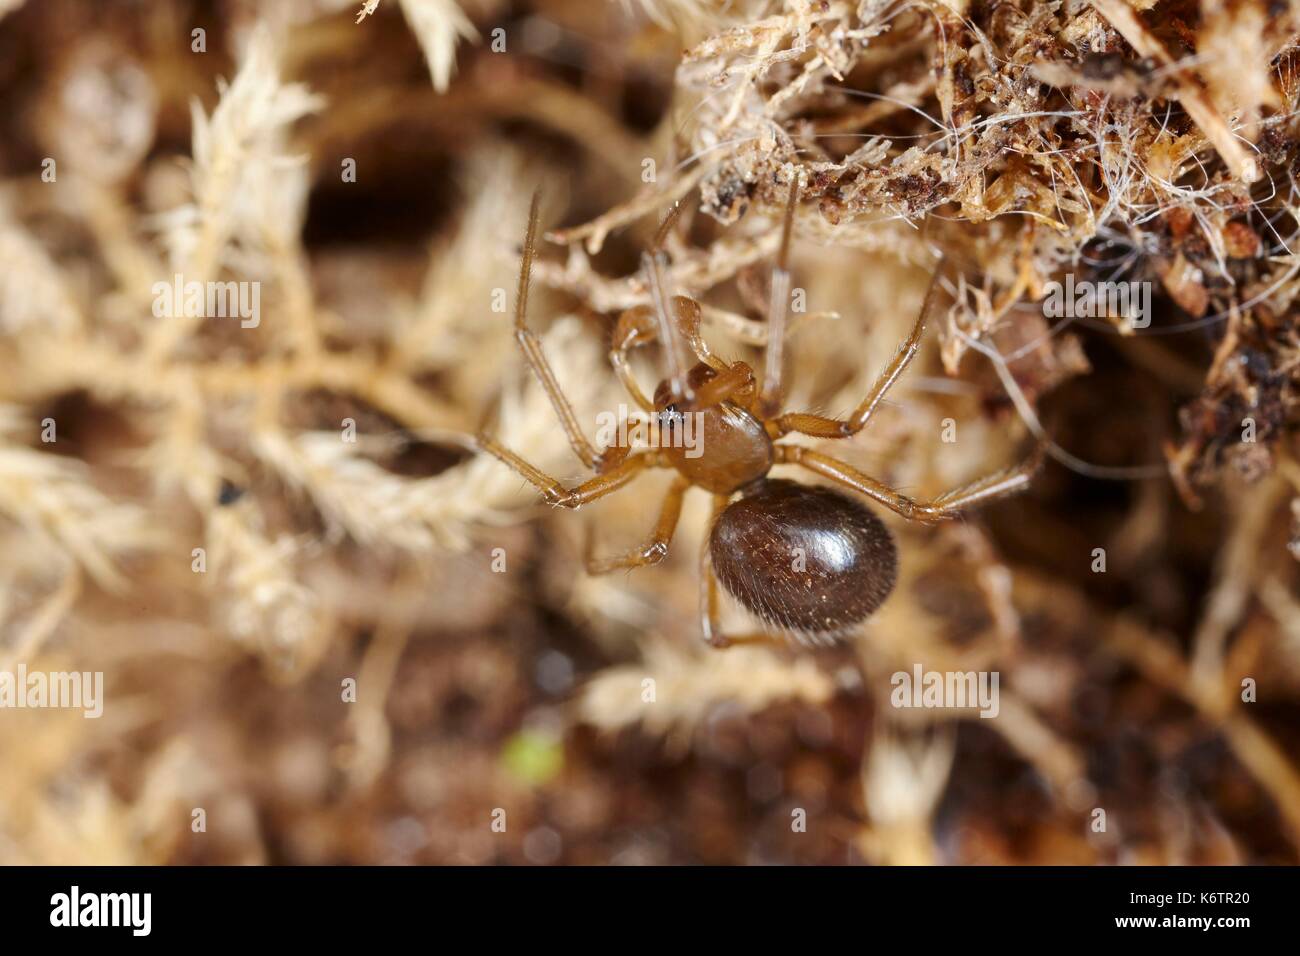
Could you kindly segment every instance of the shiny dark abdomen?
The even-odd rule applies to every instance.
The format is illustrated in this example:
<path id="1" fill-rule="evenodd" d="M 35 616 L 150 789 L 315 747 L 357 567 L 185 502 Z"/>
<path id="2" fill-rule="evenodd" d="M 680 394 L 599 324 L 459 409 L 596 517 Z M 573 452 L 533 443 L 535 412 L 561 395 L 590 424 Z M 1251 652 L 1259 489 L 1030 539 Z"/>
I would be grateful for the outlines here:
<path id="1" fill-rule="evenodd" d="M 801 485 L 787 480 L 765 479 L 752 485 L 720 514 L 711 531 L 710 554 L 716 574 L 729 593 L 764 620 L 793 631 L 820 633 L 841 631 L 871 615 L 892 591 L 897 577 L 897 554 L 891 535 L 882 522 L 859 501 L 825 487 Z"/>

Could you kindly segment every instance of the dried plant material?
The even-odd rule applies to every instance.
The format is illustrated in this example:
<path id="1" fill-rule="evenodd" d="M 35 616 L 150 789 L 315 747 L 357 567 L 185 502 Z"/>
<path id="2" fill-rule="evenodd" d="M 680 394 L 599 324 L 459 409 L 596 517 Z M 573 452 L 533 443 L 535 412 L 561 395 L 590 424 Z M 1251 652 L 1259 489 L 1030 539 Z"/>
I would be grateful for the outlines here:
<path id="1" fill-rule="evenodd" d="M 221 101 L 209 117 L 196 101 L 191 109 L 193 139 L 190 189 L 193 201 L 168 211 L 157 219 L 173 271 L 188 282 L 212 282 L 229 263 L 228 256 L 238 254 L 251 257 L 254 271 L 260 256 L 299 232 L 306 185 L 301 170 L 303 159 L 284 152 L 285 128 L 324 104 L 302 84 L 282 84 L 277 71 L 274 41 L 268 30 L 258 30 L 250 40 L 240 70 L 229 85 L 220 85 Z M 148 344 L 149 356 L 159 359 L 193 330 L 199 317 L 173 300 L 167 321 L 156 326 Z"/>
<path id="2" fill-rule="evenodd" d="M 623 6 L 629 8 L 639 8 L 651 21 L 667 30 L 674 30 L 688 36 L 695 36 L 707 31 L 723 13 L 706 0 L 619 0 Z"/>
<path id="3" fill-rule="evenodd" d="M 455 49 L 461 39 L 476 40 L 478 33 L 456 0 L 398 0 L 407 21 L 423 49 L 435 90 L 445 92 L 455 71 Z M 358 24 L 377 10 L 380 0 L 365 0 L 356 17 Z"/>
<path id="4" fill-rule="evenodd" d="M 887 865 L 932 865 L 940 861 L 931 835 L 932 816 L 947 782 L 955 751 L 953 736 L 941 734 L 928 743 L 910 744 L 887 735 L 880 735 L 871 743 L 862 772 L 862 787 L 866 811 L 872 823 L 859 838 L 868 859 Z"/>
<path id="5" fill-rule="evenodd" d="M 817 705 L 828 701 L 834 687 L 828 677 L 804 658 L 787 663 L 764 649 L 740 648 L 726 655 L 687 655 L 666 642 L 649 643 L 644 664 L 607 669 L 586 687 L 578 704 L 583 720 L 607 730 L 638 724 L 654 734 L 687 734 L 703 721 L 711 707 L 728 702 L 746 712 L 760 710 L 777 701 L 794 699 Z"/>
<path id="6" fill-rule="evenodd" d="M 1184 434 L 1180 445 L 1166 450 L 1178 488 L 1189 505 L 1200 506 L 1200 491 L 1214 483 L 1225 465 L 1250 481 L 1258 481 L 1274 469 L 1274 449 L 1288 431 L 1296 405 L 1295 346 L 1271 341 L 1275 332 L 1262 322 L 1247 322 L 1234 310 L 1200 395 L 1179 411 Z"/>
<path id="7" fill-rule="evenodd" d="M 1141 56 L 1147 57 L 1163 67 L 1172 68 L 1180 98 L 1185 108 L 1236 176 L 1245 182 L 1254 182 L 1260 175 L 1257 165 L 1234 136 L 1226 121 L 1187 72 L 1177 66 L 1161 42 L 1148 31 L 1134 10 L 1121 0 L 1093 0 L 1094 5 Z M 1213 20 L 1209 30 L 1214 31 Z"/>
<path id="8" fill-rule="evenodd" d="M 1300 770 L 1291 718 L 1300 696 L 1300 456 L 1297 452 L 1300 18 L 1290 4 L 1125 2 L 545 0 L 518 9 L 489 0 L 325 0 L 214 5 L 126 4 L 109 17 L 87 2 L 0 3 L 0 44 L 21 68 L 0 76 L 0 587 L 0 668 L 103 673 L 103 718 L 55 708 L 0 711 L 0 862 L 56 864 L 326 863 L 1293 864 L 1300 860 Z M 687 494 L 667 554 L 646 541 L 675 475 L 647 475 L 580 509 L 550 508 L 529 482 L 481 451 L 489 434 L 569 489 L 588 477 L 610 421 L 638 412 L 619 376 L 652 395 L 675 354 L 651 344 L 610 365 L 626 311 L 672 329 L 669 295 L 698 302 L 698 342 L 712 360 L 753 369 L 755 392 L 783 372 L 786 409 L 845 419 L 906 342 L 937 272 L 936 291 L 908 370 L 852 441 L 804 435 L 793 455 L 830 454 L 910 496 L 929 498 L 1000 470 L 1039 441 L 1048 461 L 1020 497 L 926 528 L 877 509 L 899 555 L 895 591 L 834 649 L 754 642 L 715 652 L 701 643 L 701 552 L 714 531 L 710 494 Z M 525 332 L 513 316 L 531 194 L 542 191 Z M 573 409 L 563 420 L 518 353 L 519 337 L 539 349 Z M 763 620 L 724 594 L 717 612 L 724 633 L 769 638 Z M 932 703 L 894 691 L 929 674 L 977 695 Z M 586 559 L 628 552 L 656 559 L 615 575 L 585 574 Z M 1145 310 L 1106 296 L 1107 286 L 1144 292 Z M 506 833 L 483 826 L 491 807 L 510 807 Z M 783 324 L 788 338 L 770 366 L 763 352 Z M 202 838 L 190 828 L 195 806 L 210 811 Z"/>
<path id="9" fill-rule="evenodd" d="M 1268 24 L 1268 12 L 1262 7 L 1250 4 L 1226 5 L 1206 6 L 1204 21 L 1197 38 L 1198 71 L 1205 77 L 1208 88 L 1214 92 L 1215 106 L 1220 115 L 1234 118 L 1250 140 L 1255 138 L 1259 119 L 1264 109 L 1276 109 L 1283 105 L 1271 74 L 1270 64 L 1277 50 L 1272 47 Z"/>
<path id="10" fill-rule="evenodd" d="M 120 588 L 125 582 L 115 563 L 123 554 L 148 548 L 152 535 L 141 510 L 130 503 L 114 502 L 89 483 L 87 473 L 79 464 L 19 447 L 0 445 L 0 512 L 21 528 L 37 551 L 51 551 L 82 567 L 103 586 Z"/>
<path id="11" fill-rule="evenodd" d="M 294 565 L 302 551 L 301 543 L 285 535 L 271 541 L 254 525 L 258 518 L 247 502 L 221 508 L 209 520 L 208 537 L 213 572 L 224 595 L 220 603 L 224 621 L 217 622 L 237 641 L 270 660 L 287 673 L 304 668 L 316 660 L 329 630 L 318 597 L 299 581 Z"/>
<path id="12" fill-rule="evenodd" d="M 23 622 L 9 621 L 9 629 L 13 635 L 12 642 L 0 652 L 0 671 L 11 673 L 16 664 L 34 659 L 51 636 L 58 628 L 81 593 L 83 577 L 75 567 L 66 571 L 60 584 Z M 4 617 L 0 616 L 0 622 L 4 622 Z"/>
<path id="13" fill-rule="evenodd" d="M 55 265 L 38 243 L 10 218 L 0 195 L 0 254 L 10 266 L 0 276 L 0 321 L 5 332 L 12 334 L 36 324 L 45 324 L 57 331 L 64 331 L 83 322 L 78 304 L 70 294 Z"/>

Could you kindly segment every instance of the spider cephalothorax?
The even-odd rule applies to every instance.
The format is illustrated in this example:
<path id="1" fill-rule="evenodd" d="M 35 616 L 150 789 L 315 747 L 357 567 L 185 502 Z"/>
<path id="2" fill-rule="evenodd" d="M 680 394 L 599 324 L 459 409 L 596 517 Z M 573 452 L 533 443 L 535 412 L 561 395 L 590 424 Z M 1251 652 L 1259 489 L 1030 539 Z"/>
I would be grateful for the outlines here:
<path id="1" fill-rule="evenodd" d="M 515 321 L 516 336 L 534 373 L 545 388 L 573 450 L 596 475 L 571 490 L 487 436 L 479 436 L 478 444 L 533 484 L 550 504 L 574 508 L 618 490 L 647 468 L 676 470 L 649 541 L 621 556 L 588 561 L 592 574 L 659 563 L 667 554 L 687 490 L 695 486 L 714 495 L 714 520 L 701 557 L 701 618 L 704 638 L 718 648 L 756 636 L 730 637 L 720 634 L 717 582 L 760 618 L 807 643 L 828 643 L 874 612 L 888 596 L 897 578 L 897 552 L 891 534 L 862 501 L 831 488 L 768 477 L 777 464 L 797 465 L 913 520 L 929 522 L 953 517 L 960 509 L 1025 488 L 1038 458 L 928 501 L 914 500 L 843 462 L 802 446 L 779 443 L 789 433 L 824 439 L 846 439 L 860 431 L 916 353 L 938 288 L 938 272 L 910 334 L 856 410 L 844 420 L 781 410 L 781 364 L 789 283 L 786 261 L 799 188 L 792 183 L 781 244 L 771 284 L 764 374 L 760 385 L 753 369 L 744 362 L 725 363 L 710 351 L 700 332 L 701 308 L 692 298 L 666 296 L 659 255 L 644 258 L 653 304 L 625 310 L 616 324 L 609 360 L 639 409 L 658 423 L 660 439 L 654 448 L 635 449 L 616 444 L 597 452 L 588 441 L 526 321 L 527 292 L 538 218 L 538 198 L 534 197 L 524 251 Z M 630 371 L 629 350 L 659 340 L 665 349 L 670 373 L 647 400 Z"/>

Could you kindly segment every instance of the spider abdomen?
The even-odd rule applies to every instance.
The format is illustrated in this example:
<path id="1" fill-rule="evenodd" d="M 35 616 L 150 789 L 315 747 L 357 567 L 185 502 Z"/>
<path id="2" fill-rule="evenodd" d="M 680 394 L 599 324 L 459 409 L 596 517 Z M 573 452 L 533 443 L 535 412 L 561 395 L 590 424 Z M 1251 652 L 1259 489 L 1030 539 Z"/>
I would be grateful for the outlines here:
<path id="1" fill-rule="evenodd" d="M 718 579 L 735 598 L 764 620 L 795 632 L 826 634 L 842 631 L 872 614 L 892 591 L 897 577 L 897 552 L 890 532 L 872 512 L 855 500 L 830 489 L 776 479 L 762 479 L 721 512 L 710 534 L 710 557 Z"/>

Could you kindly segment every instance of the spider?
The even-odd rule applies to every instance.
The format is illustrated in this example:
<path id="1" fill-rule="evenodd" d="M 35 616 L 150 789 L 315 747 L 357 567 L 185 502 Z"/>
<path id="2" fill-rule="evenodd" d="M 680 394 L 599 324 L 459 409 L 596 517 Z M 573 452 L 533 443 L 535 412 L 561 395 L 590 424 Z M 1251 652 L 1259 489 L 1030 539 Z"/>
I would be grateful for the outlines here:
<path id="1" fill-rule="evenodd" d="M 873 613 L 889 595 L 897 580 L 897 550 L 889 530 L 862 501 L 833 488 L 768 477 L 774 465 L 794 465 L 915 521 L 935 522 L 954 517 L 961 509 L 1025 489 L 1042 456 L 926 501 L 913 499 L 835 458 L 803 446 L 778 443 L 786 435 L 797 434 L 822 439 L 847 439 L 860 432 L 918 351 L 928 315 L 935 302 L 942 266 L 937 269 L 912 331 L 852 414 L 843 419 L 782 410 L 782 363 L 790 279 L 786 266 L 799 184 L 792 184 L 772 279 L 762 382 L 748 363 L 721 361 L 700 336 L 701 304 L 685 296 L 672 297 L 670 318 L 663 274 L 667 259 L 658 249 L 674 216 L 665 220 L 653 250 L 642 255 L 652 303 L 625 310 L 616 322 L 609 362 L 633 401 L 673 438 L 687 413 L 697 413 L 701 441 L 694 457 L 675 440 L 637 451 L 618 441 L 598 452 L 584 434 L 526 318 L 531 266 L 534 257 L 540 196 L 534 195 L 523 249 L 513 334 L 530 367 L 547 394 L 572 449 L 595 476 L 571 488 L 533 466 L 485 433 L 475 443 L 530 482 L 551 505 L 575 509 L 619 490 L 648 469 L 676 470 L 646 544 L 613 558 L 586 558 L 589 574 L 656 565 L 667 556 L 687 491 L 695 486 L 713 495 L 713 523 L 700 554 L 700 624 L 705 641 L 716 648 L 773 638 L 768 633 L 726 636 L 720 629 L 718 582 L 752 613 L 806 645 L 831 644 Z M 660 340 L 665 346 L 669 374 L 649 400 L 635 381 L 628 360 L 629 350 Z"/>

